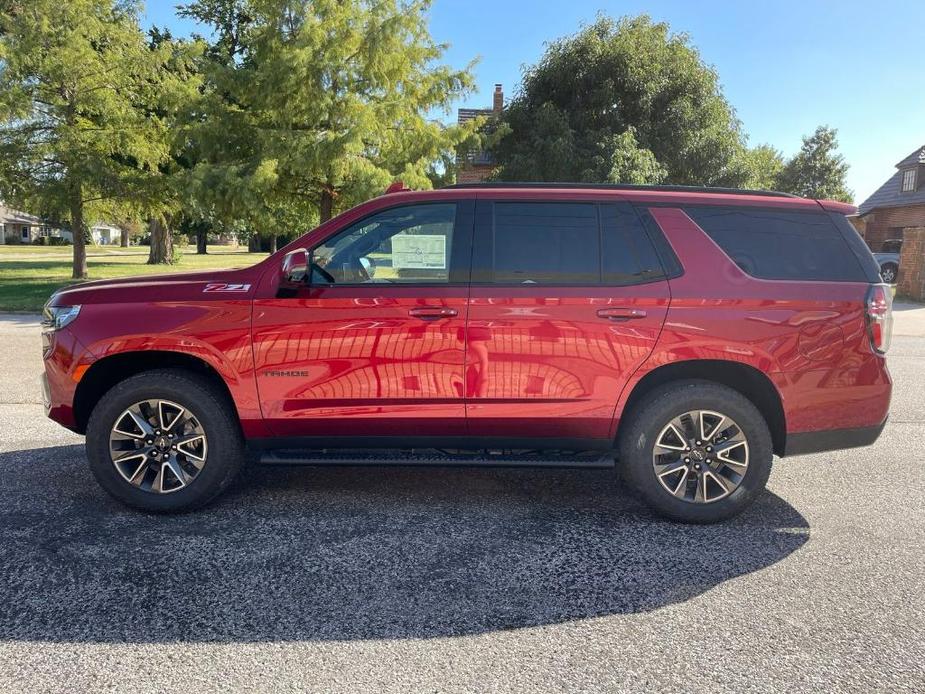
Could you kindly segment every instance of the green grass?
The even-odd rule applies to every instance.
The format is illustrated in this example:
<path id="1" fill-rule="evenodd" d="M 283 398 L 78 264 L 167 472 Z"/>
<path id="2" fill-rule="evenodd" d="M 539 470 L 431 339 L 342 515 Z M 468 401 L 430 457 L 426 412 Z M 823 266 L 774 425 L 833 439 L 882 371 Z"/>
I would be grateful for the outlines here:
<path id="1" fill-rule="evenodd" d="M 76 282 L 71 277 L 72 248 L 19 245 L 0 245 L 0 312 L 39 312 L 51 293 Z M 212 268 L 221 269 L 250 266 L 266 258 L 267 254 L 233 250 L 221 247 L 210 249 L 208 255 L 195 255 L 195 247 L 183 248 L 180 260 L 176 265 L 146 265 L 148 247 L 116 248 L 89 247 L 87 251 L 89 279 L 101 279 L 199 270 Z"/>

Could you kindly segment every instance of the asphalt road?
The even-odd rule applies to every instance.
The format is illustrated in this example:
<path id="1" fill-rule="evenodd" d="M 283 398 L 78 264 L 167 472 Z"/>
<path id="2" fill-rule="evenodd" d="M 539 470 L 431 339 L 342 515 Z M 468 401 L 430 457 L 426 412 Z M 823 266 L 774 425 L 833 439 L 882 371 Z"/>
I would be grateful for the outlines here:
<path id="1" fill-rule="evenodd" d="M 176 517 L 153 517 L 125 510 L 97 488 L 86 468 L 81 439 L 45 419 L 38 399 L 39 340 L 34 317 L 0 316 L 0 691 L 322 691 L 326 692 L 453 691 L 925 691 L 925 309 L 900 309 L 890 365 L 896 384 L 891 420 L 881 439 L 871 448 L 776 461 L 768 492 L 753 509 L 724 526 L 686 527 L 662 522 L 620 489 L 607 471 L 416 469 L 250 469 L 233 490 L 204 512 Z"/>

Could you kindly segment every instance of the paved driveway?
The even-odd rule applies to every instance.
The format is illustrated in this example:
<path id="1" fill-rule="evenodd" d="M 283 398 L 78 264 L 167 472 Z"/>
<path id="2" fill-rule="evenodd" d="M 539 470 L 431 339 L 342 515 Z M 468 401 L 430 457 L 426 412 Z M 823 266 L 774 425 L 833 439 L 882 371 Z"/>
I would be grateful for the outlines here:
<path id="1" fill-rule="evenodd" d="M 412 469 L 251 469 L 232 492 L 202 513 L 156 518 L 127 511 L 100 492 L 87 471 L 81 440 L 45 419 L 38 399 L 39 341 L 34 317 L 0 316 L 0 691 L 226 691 L 230 688 L 297 691 L 781 691 L 925 691 L 925 309 L 900 306 L 890 364 L 896 383 L 891 422 L 872 448 L 777 461 L 767 494 L 750 512 L 722 526 L 686 527 L 661 522 L 619 488 L 607 471 Z"/>

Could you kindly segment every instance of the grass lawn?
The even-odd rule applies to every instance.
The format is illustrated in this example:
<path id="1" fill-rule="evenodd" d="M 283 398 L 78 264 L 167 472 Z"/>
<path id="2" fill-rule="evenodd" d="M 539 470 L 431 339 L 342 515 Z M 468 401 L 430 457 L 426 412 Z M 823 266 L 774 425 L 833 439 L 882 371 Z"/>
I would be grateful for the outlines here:
<path id="1" fill-rule="evenodd" d="M 71 277 L 72 248 L 19 245 L 0 245 L 0 312 L 38 312 L 52 293 L 60 288 L 74 283 Z M 119 248 L 87 247 L 89 279 L 101 279 L 150 274 L 158 274 L 215 268 L 220 269 L 250 266 L 268 257 L 266 253 L 251 253 L 219 247 L 210 249 L 208 255 L 196 255 L 195 247 L 183 248 L 179 263 L 172 265 L 146 265 L 148 247 Z"/>

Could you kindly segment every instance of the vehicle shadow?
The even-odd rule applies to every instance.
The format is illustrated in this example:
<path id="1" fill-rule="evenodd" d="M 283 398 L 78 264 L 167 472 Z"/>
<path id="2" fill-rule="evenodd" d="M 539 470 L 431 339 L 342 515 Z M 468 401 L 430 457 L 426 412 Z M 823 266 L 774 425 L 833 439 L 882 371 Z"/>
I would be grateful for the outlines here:
<path id="1" fill-rule="evenodd" d="M 108 498 L 90 478 L 81 446 L 64 446 L 0 454 L 0 639 L 95 642 L 256 641 L 341 640 L 444 637 L 550 624 L 590 617 L 651 610 L 695 597 L 732 578 L 770 566 L 801 547 L 810 538 L 806 520 L 782 499 L 769 493 L 741 517 L 718 526 L 682 526 L 661 521 L 619 488 L 610 471 L 374 468 L 250 468 L 229 493 L 203 511 L 173 517 L 134 513 Z"/>

